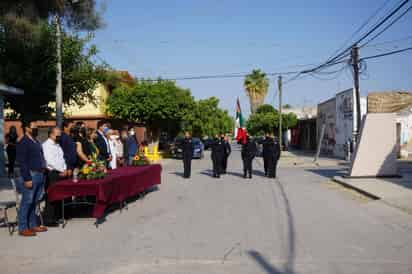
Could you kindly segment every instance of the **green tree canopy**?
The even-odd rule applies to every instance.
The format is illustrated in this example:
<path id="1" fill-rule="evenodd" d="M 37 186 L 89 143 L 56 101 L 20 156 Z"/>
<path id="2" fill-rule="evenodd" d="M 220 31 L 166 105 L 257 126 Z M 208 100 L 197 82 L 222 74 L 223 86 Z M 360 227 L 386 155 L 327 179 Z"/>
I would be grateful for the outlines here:
<path id="1" fill-rule="evenodd" d="M 202 137 L 209 136 L 213 136 L 219 134 L 230 132 L 234 128 L 234 123 L 233 118 L 229 115 L 227 111 L 219 108 L 219 100 L 215 97 L 211 97 L 203 100 L 196 101 L 193 109 L 185 120 L 185 125 L 184 129 L 192 132 L 193 136 Z"/>
<path id="2" fill-rule="evenodd" d="M 8 105 L 17 113 L 23 116 L 41 119 L 49 116 L 53 110 L 49 108 L 49 103 L 55 101 L 56 73 L 56 54 L 55 31 L 53 26 L 44 22 L 35 26 L 35 31 L 29 30 L 23 25 L 4 25 L 0 30 L 0 80 L 6 84 L 18 87 L 25 91 L 24 96 L 6 98 Z M 89 46 L 90 36 L 83 38 L 75 34 L 63 33 L 62 40 L 63 95 L 64 103 L 75 102 L 80 105 L 92 99 L 92 92 L 98 81 L 104 76 L 104 68 L 94 64 L 93 59 L 97 51 L 95 46 Z M 23 34 L 25 38 L 21 39 Z"/>
<path id="3" fill-rule="evenodd" d="M 12 24 L 20 24 L 24 23 L 28 26 L 35 28 L 36 24 L 44 22 L 50 19 L 51 16 L 58 15 L 62 18 L 67 26 L 76 30 L 95 30 L 103 25 L 101 14 L 101 11 L 97 10 L 96 0 L 1 0 L 0 5 L 0 17 Z"/>
<path id="4" fill-rule="evenodd" d="M 139 81 L 132 87 L 123 86 L 114 90 L 112 95 L 108 99 L 107 103 L 108 109 L 108 113 L 115 118 L 122 119 L 141 124 L 147 127 L 151 135 L 153 141 L 157 141 L 159 135 L 160 129 L 167 128 L 168 124 L 178 124 L 193 111 L 194 101 L 189 90 L 178 87 L 173 81 L 158 80 L 156 81 Z"/>
<path id="5" fill-rule="evenodd" d="M 250 134 L 255 135 L 262 135 L 266 133 L 274 133 L 279 126 L 279 112 L 275 108 L 270 105 L 262 105 L 257 109 L 256 113 L 252 114 L 247 122 L 247 129 Z M 293 113 L 286 114 L 282 114 L 282 128 L 286 129 L 294 127 L 297 123 L 297 116 Z"/>

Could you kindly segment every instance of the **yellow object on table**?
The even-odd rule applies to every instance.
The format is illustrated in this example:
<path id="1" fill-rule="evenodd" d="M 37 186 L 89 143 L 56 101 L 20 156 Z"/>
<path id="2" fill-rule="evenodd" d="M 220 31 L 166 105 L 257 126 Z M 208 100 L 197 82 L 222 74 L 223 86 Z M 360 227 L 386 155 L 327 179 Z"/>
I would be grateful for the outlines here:
<path id="1" fill-rule="evenodd" d="M 160 156 L 158 152 L 158 146 L 154 147 L 153 152 L 150 152 L 148 146 L 144 147 L 144 154 L 150 162 L 156 162 L 160 160 Z"/>

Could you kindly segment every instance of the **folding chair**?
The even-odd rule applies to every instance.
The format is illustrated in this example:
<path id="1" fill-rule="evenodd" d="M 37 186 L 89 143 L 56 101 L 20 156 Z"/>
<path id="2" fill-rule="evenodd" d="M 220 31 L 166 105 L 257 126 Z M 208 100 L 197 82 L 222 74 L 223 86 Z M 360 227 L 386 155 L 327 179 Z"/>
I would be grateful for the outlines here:
<path id="1" fill-rule="evenodd" d="M 13 234 L 15 226 L 17 223 L 17 217 L 15 221 L 16 222 L 10 223 L 9 221 L 8 214 L 8 210 L 15 208 L 16 210 L 16 217 L 18 213 L 18 209 L 19 201 L 20 201 L 16 186 L 14 179 L 15 178 L 11 178 L 10 180 L 15 194 L 15 198 L 14 200 L 0 201 L 0 208 L 3 212 L 3 222 L 7 227 L 10 234 L 11 235 Z"/>

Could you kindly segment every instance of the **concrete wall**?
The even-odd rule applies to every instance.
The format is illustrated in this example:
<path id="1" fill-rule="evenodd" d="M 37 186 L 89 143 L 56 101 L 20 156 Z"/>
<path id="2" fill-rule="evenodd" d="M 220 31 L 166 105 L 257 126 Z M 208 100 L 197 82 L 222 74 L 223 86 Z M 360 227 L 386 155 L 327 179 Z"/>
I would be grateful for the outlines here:
<path id="1" fill-rule="evenodd" d="M 317 140 L 320 140 L 321 129 L 323 124 L 325 124 L 325 131 L 322 142 L 321 147 L 321 153 L 324 155 L 333 156 L 335 148 L 336 140 L 336 100 L 337 99 L 333 98 L 329 100 L 319 104 L 318 106 L 317 125 Z"/>
<path id="2" fill-rule="evenodd" d="M 398 149 L 396 139 L 396 114 L 388 113 L 371 113 L 366 115 L 362 125 L 361 132 L 360 141 L 354 156 L 350 172 L 350 176 L 356 177 L 359 176 L 391 176 L 398 175 L 397 160 L 397 153 Z"/>

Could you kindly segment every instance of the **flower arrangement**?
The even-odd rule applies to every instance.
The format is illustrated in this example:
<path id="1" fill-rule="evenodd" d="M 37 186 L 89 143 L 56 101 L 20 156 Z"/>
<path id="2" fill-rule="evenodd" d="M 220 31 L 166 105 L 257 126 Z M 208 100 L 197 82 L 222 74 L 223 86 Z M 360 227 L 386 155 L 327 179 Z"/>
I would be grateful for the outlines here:
<path id="1" fill-rule="evenodd" d="M 104 161 L 101 161 L 97 159 L 97 154 L 93 154 L 90 160 L 85 163 L 80 170 L 79 177 L 82 179 L 90 180 L 95 179 L 100 179 L 105 177 L 107 173 L 107 170 Z"/>
<path id="2" fill-rule="evenodd" d="M 132 164 L 134 166 L 142 166 L 150 164 L 150 162 L 146 156 L 143 155 L 145 154 L 139 153 L 135 155 L 133 159 Z"/>

